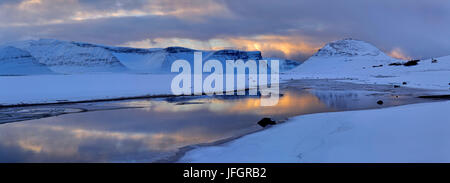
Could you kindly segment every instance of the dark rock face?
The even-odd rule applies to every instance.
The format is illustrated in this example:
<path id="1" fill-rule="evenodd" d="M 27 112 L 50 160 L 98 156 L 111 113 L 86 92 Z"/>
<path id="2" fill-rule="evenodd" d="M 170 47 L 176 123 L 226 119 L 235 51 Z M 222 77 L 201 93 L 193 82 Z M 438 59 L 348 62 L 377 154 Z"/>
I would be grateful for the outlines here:
<path id="1" fill-rule="evenodd" d="M 270 118 L 264 118 L 258 122 L 258 126 L 259 125 L 263 127 L 265 127 L 269 125 L 274 125 L 277 123 Z"/>
<path id="2" fill-rule="evenodd" d="M 106 50 L 118 53 L 132 53 L 145 54 L 150 53 L 153 52 L 148 49 L 138 48 L 120 47 L 114 47 L 99 45 L 89 43 L 75 42 L 70 42 L 73 44 L 80 47 L 89 48 L 95 47 L 102 48 Z"/>
<path id="3" fill-rule="evenodd" d="M 401 84 L 406 85 L 407 85 L 407 82 L 404 82 Z"/>
<path id="4" fill-rule="evenodd" d="M 382 105 L 384 102 L 382 100 L 378 100 L 377 103 L 377 104 Z"/>
<path id="5" fill-rule="evenodd" d="M 231 59 L 238 60 L 236 59 L 251 60 L 260 60 L 262 59 L 261 52 L 257 51 L 249 52 L 245 51 L 233 50 L 221 50 L 214 52 L 213 57 L 226 57 L 227 59 Z"/>
<path id="6" fill-rule="evenodd" d="M 168 47 L 164 49 L 166 52 L 171 53 L 175 53 L 190 52 L 194 52 L 195 50 L 187 48 L 181 47 Z"/>
<path id="7" fill-rule="evenodd" d="M 280 70 L 289 70 L 294 68 L 300 65 L 302 63 L 292 60 L 285 60 L 284 64 L 282 64 L 281 60 L 280 63 Z"/>

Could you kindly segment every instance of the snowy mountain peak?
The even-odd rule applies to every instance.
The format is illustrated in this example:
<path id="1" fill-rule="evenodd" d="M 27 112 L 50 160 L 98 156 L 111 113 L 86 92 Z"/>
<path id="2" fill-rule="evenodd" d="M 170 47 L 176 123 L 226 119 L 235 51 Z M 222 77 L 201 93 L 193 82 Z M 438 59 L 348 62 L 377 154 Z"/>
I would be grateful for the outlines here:
<path id="1" fill-rule="evenodd" d="M 351 75 L 364 75 L 371 74 L 376 75 L 381 69 L 386 67 L 391 63 L 400 61 L 387 55 L 374 46 L 366 42 L 352 39 L 345 39 L 336 41 L 327 44 L 314 55 L 304 62 L 304 63 L 290 71 L 292 73 L 299 73 L 307 75 L 321 76 L 333 76 L 339 73 L 343 73 Z"/>
<path id="2" fill-rule="evenodd" d="M 379 49 L 372 45 L 366 42 L 349 38 L 350 39 L 345 39 L 332 42 L 327 44 L 317 52 L 314 56 L 324 57 L 335 56 L 346 56 L 350 57 L 357 56 L 377 56 L 381 54 L 383 54 Z"/>

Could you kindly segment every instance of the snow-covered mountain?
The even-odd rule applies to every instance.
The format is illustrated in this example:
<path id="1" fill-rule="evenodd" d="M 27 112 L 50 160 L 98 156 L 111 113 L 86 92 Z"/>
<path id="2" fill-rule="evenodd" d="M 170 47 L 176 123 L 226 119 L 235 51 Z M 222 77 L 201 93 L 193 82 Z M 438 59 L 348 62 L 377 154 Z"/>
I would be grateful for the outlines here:
<path id="1" fill-rule="evenodd" d="M 259 51 L 220 50 L 214 51 L 197 50 L 180 47 L 156 48 L 147 49 L 123 47 L 117 47 L 77 42 L 64 41 L 49 39 L 41 39 L 39 40 L 32 40 L 9 43 L 7 45 L 29 52 L 38 62 L 46 66 L 57 73 L 70 73 L 111 72 L 153 73 L 169 73 L 173 62 L 180 59 L 186 60 L 193 64 L 194 60 L 194 52 L 202 52 L 203 60 L 215 59 L 221 61 L 224 65 L 226 60 L 235 60 L 239 59 L 246 60 L 259 60 L 263 59 Z M 288 71 L 301 63 L 289 60 L 279 59 L 280 61 L 280 71 Z"/>
<path id="2" fill-rule="evenodd" d="M 220 61 L 224 66 L 227 59 L 228 60 L 236 60 L 241 59 L 246 61 L 249 60 L 255 60 L 255 61 L 264 59 L 269 60 L 280 60 L 280 71 L 287 71 L 301 64 L 297 61 L 275 58 L 263 58 L 260 51 L 245 51 L 226 49 L 228 50 L 198 50 L 181 47 L 154 48 L 150 49 L 131 48 L 123 47 L 108 47 L 102 46 L 106 49 L 111 51 L 113 55 L 119 59 L 126 67 L 136 72 L 153 73 L 168 73 L 173 62 L 180 59 L 187 60 L 192 66 L 194 63 L 194 52 L 202 52 L 202 57 L 203 61 L 212 60 L 212 59 Z M 89 44 L 89 45 L 85 44 L 85 46 L 100 46 Z"/>
<path id="3" fill-rule="evenodd" d="M 194 52 L 202 52 L 202 58 L 204 61 L 214 59 L 221 61 L 225 65 L 225 60 L 235 60 L 239 59 L 248 60 L 261 60 L 262 58 L 260 51 L 246 52 L 248 51 L 230 50 L 208 51 L 190 49 L 181 47 L 169 47 L 162 49 L 151 49 L 146 51 L 146 52 L 141 49 L 129 49 L 125 52 L 122 47 L 122 49 L 115 49 L 113 54 L 126 66 L 131 69 L 137 71 L 141 72 L 164 73 L 170 72 L 171 65 L 175 61 L 181 59 L 185 60 L 189 62 L 193 65 L 194 63 Z"/>
<path id="4" fill-rule="evenodd" d="M 322 48 L 315 54 L 299 66 L 287 72 L 288 78 L 325 78 L 330 79 L 351 78 L 358 79 L 353 82 L 376 84 L 387 84 L 402 85 L 410 87 L 441 89 L 449 89 L 450 83 L 450 56 L 429 59 L 408 61 L 393 58 L 387 55 L 372 45 L 363 41 L 351 39 L 345 39 L 329 43 Z"/>
<path id="5" fill-rule="evenodd" d="M 44 65 L 40 63 L 26 51 L 13 47 L 7 46 L 0 48 L 0 75 L 16 75 L 39 74 L 52 74 L 53 72 Z"/>
<path id="6" fill-rule="evenodd" d="M 73 73 L 96 72 L 109 72 L 126 71 L 127 69 L 119 60 L 106 49 L 99 47 L 85 47 L 75 44 L 72 42 L 63 41 L 48 39 L 42 39 L 38 40 L 33 40 L 11 43 L 10 45 L 28 52 L 41 63 L 45 65 L 55 72 L 62 73 Z"/>
<path id="7" fill-rule="evenodd" d="M 377 48 L 370 44 L 363 41 L 351 39 L 345 39 L 332 42 L 327 44 L 311 57 L 299 66 L 289 71 L 292 73 L 311 75 L 347 75 L 345 74 L 351 75 L 368 74 L 368 72 L 377 72 L 377 69 L 371 69 L 374 68 L 380 68 L 396 62 L 402 62 L 402 61 L 391 57 L 385 54 Z"/>

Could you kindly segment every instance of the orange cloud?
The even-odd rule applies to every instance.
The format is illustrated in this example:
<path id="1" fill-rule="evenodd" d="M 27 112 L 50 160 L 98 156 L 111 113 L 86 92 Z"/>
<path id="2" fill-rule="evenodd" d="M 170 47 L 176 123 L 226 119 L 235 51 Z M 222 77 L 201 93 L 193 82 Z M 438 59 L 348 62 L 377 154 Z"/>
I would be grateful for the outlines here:
<path id="1" fill-rule="evenodd" d="M 262 35 L 249 37 L 237 37 L 217 38 L 204 41 L 182 38 L 165 38 L 147 39 L 140 41 L 128 42 L 119 46 L 125 46 L 145 48 L 165 47 L 172 46 L 180 46 L 204 50 L 236 49 L 251 51 L 261 51 L 265 57 L 271 55 L 264 55 L 264 53 L 277 52 L 282 53 L 285 57 L 290 58 L 299 54 L 311 55 L 317 51 L 322 45 L 320 44 L 307 42 L 305 38 L 297 36 Z"/>
<path id="2" fill-rule="evenodd" d="M 320 45 L 315 44 L 307 42 L 304 38 L 296 36 L 290 36 L 268 35 L 262 35 L 249 38 L 230 38 L 229 41 L 234 45 L 241 49 L 248 50 L 258 50 L 264 52 L 273 51 L 277 51 L 282 52 L 285 56 L 289 57 L 298 54 L 312 54 L 317 51 L 320 47 Z"/>
<path id="3" fill-rule="evenodd" d="M 390 56 L 398 59 L 405 60 L 409 60 L 412 58 L 409 56 L 405 55 L 403 51 L 399 48 L 397 48 L 393 49 L 390 53 L 387 54 Z"/>

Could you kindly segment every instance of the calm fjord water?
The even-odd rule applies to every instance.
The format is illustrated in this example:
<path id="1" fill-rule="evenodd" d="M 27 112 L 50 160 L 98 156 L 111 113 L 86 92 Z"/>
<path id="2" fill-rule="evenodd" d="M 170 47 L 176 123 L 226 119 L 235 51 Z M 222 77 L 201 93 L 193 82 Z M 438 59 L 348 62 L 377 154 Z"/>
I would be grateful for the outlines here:
<path id="1" fill-rule="evenodd" d="M 227 97 L 223 96 L 213 97 L 181 97 L 161 99 L 137 100 L 95 103 L 95 110 L 68 114 L 10 123 L 0 124 L 0 162 L 148 162 L 159 161 L 172 157 L 183 147 L 198 144 L 209 143 L 246 134 L 263 129 L 256 123 L 266 116 L 278 121 L 283 121 L 290 117 L 305 114 L 324 112 L 375 108 L 419 102 L 411 96 L 400 96 L 372 91 L 337 91 L 284 88 L 278 105 L 270 107 L 260 107 L 258 97 Z M 68 110 L 75 108 L 83 108 L 83 106 L 63 105 L 54 108 Z M 383 99 L 384 103 L 381 107 L 376 102 Z M 31 108 L 38 111 L 43 106 Z M 93 109 L 92 104 L 85 104 Z"/>

